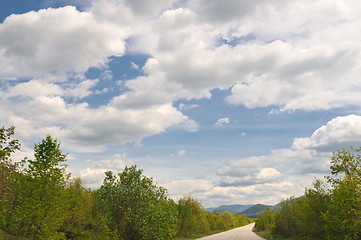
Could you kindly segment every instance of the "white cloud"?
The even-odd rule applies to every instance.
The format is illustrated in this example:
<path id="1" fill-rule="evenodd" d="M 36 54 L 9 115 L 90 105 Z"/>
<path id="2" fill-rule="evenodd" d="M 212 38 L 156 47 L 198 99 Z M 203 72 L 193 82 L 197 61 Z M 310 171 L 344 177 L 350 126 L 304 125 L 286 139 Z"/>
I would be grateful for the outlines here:
<path id="1" fill-rule="evenodd" d="M 149 17 L 156 16 L 162 12 L 163 11 L 172 6 L 172 4 L 177 1 L 175 0 L 160 0 L 155 2 L 151 2 L 147 0 L 125 0 L 126 5 L 129 6 L 133 13 L 138 16 L 145 17 Z"/>
<path id="2" fill-rule="evenodd" d="M 292 147 L 297 150 L 310 149 L 315 149 L 319 151 L 334 151 L 338 149 L 344 148 L 348 148 L 350 146 L 357 146 L 361 145 L 361 116 L 357 115 L 347 115 L 349 116 L 338 117 L 330 121 L 325 125 L 316 130 L 311 136 L 307 138 L 299 138 L 295 139 Z"/>
<path id="3" fill-rule="evenodd" d="M 302 195 L 304 190 L 303 186 L 296 185 L 288 181 L 284 181 L 273 183 L 256 184 L 248 186 L 230 186 L 224 187 L 216 186 L 213 181 L 206 179 L 185 179 L 179 180 L 166 181 L 161 185 L 167 188 L 170 195 L 173 199 L 179 199 L 180 197 L 190 195 L 200 201 L 201 201 L 204 206 L 208 207 L 229 204 L 257 204 L 255 203 L 274 204 L 278 203 L 282 199 L 286 199 L 295 194 Z"/>
<path id="4" fill-rule="evenodd" d="M 26 98 L 26 97 L 47 96 L 58 96 L 64 94 L 64 90 L 59 86 L 55 84 L 39 80 L 32 80 L 28 82 L 20 83 L 11 88 L 9 92 L 5 95 L 7 98 L 14 97 L 21 97 Z"/>
<path id="5" fill-rule="evenodd" d="M 17 162 L 21 162 L 19 161 L 26 159 L 24 158 L 30 159 L 34 159 L 34 150 L 29 148 L 23 147 L 22 147 L 20 151 L 17 151 L 11 154 L 11 157 L 12 161 Z"/>
<path id="6" fill-rule="evenodd" d="M 222 118 L 218 119 L 216 123 L 215 122 L 214 126 L 221 127 L 224 125 L 229 124 L 230 122 L 229 118 L 227 116 L 226 118 Z"/>
<path id="7" fill-rule="evenodd" d="M 105 177 L 105 171 L 106 173 L 107 169 L 95 169 L 88 168 L 84 169 L 79 172 L 79 176 L 83 181 L 86 186 L 91 188 L 95 189 L 100 187 Z"/>
<path id="8" fill-rule="evenodd" d="M 147 108 L 122 108 L 110 105 L 97 108 L 90 108 L 87 103 L 72 104 L 66 103 L 62 97 L 58 96 L 51 96 L 51 94 L 61 93 L 61 89 L 52 84 L 46 84 L 41 86 L 42 91 L 39 96 L 34 96 L 30 90 L 27 98 L 20 99 L 16 103 L 10 98 L 4 98 L 0 103 L 3 119 L 11 125 L 15 125 L 20 135 L 24 138 L 42 137 L 51 133 L 54 137 L 59 138 L 65 143 L 66 147 L 74 151 L 101 151 L 103 146 L 107 144 L 123 144 L 129 142 L 139 142 L 145 137 L 164 132 L 168 128 L 179 125 L 184 129 L 191 131 L 195 131 L 198 126 L 195 122 L 189 119 L 170 104 L 155 105 Z M 92 86 L 93 82 L 87 85 L 88 81 L 84 81 L 85 89 L 79 84 L 79 92 L 69 92 L 74 96 L 84 96 L 88 94 L 87 88 Z M 21 92 L 23 85 L 19 85 L 13 90 L 9 88 L 9 93 L 13 96 Z M 29 82 L 26 86 L 31 88 L 40 89 L 40 84 L 33 82 Z"/>
<path id="9" fill-rule="evenodd" d="M 266 64 L 261 69 L 257 70 L 261 65 L 255 66 L 252 76 L 246 79 L 241 83 L 235 84 L 232 88 L 232 93 L 226 100 L 232 104 L 242 104 L 250 108 L 263 107 L 273 105 L 280 106 L 283 110 L 300 109 L 316 110 L 319 109 L 327 109 L 344 106 L 356 106 L 355 102 L 356 98 L 355 85 L 359 84 L 350 80 L 355 78 L 357 83 L 359 80 L 355 77 L 359 72 L 361 66 L 357 60 L 361 49 L 359 43 L 345 44 L 341 44 L 333 46 L 322 46 L 305 49 L 293 49 L 288 43 L 276 42 L 260 48 L 268 52 L 268 56 L 261 53 L 260 58 L 256 62 L 260 63 L 268 57 L 271 64 Z M 348 91 L 349 95 L 341 94 Z"/>
<path id="10" fill-rule="evenodd" d="M 282 177 L 281 173 L 277 170 L 273 168 L 253 168 L 249 166 L 243 169 L 237 169 L 237 174 L 231 171 L 223 169 L 219 169 L 218 174 L 221 175 L 220 186 L 224 187 L 229 186 L 247 186 L 255 184 L 259 184 L 270 183 L 278 181 L 283 178 Z"/>
<path id="11" fill-rule="evenodd" d="M 335 37 L 312 43 L 321 30 L 333 31 L 338 36 L 338 29 L 352 25 L 354 29 L 361 24 L 357 19 L 357 15 L 351 14 L 354 10 L 353 3 L 334 0 L 335 5 L 324 1 L 295 1 L 291 3 L 281 2 L 262 1 L 255 3 L 247 3 L 240 1 L 228 1 L 220 3 L 213 1 L 205 3 L 201 1 L 191 1 L 188 9 L 182 8 L 165 11 L 154 23 L 151 34 L 154 44 L 147 50 L 153 57 L 147 61 L 143 69 L 147 76 L 136 80 L 149 89 L 147 82 L 153 82 L 151 94 L 162 93 L 163 99 L 196 98 L 207 98 L 211 96 L 210 90 L 215 88 L 226 89 L 232 87 L 232 94 L 226 99 L 229 103 L 253 108 L 275 105 L 284 110 L 299 109 L 316 110 L 352 106 L 357 107 L 360 67 L 359 56 L 361 52 L 360 36 L 346 35 L 350 38 L 335 40 Z M 232 36 L 228 36 L 212 22 L 198 21 L 200 6 L 215 19 L 212 11 L 218 11 L 219 21 L 224 24 L 225 32 L 231 31 Z M 217 42 L 220 35 L 224 39 L 241 39 L 251 35 L 260 40 L 246 40 L 235 46 L 231 46 Z M 238 13 L 233 15 L 220 10 L 231 6 L 235 9 L 242 8 L 255 10 L 246 12 L 244 17 Z M 276 23 L 270 26 L 269 18 Z M 284 19 L 296 19 L 291 21 L 284 21 Z M 266 30 L 276 28 L 276 31 Z M 238 19 L 235 23 L 232 19 Z"/>
<path id="12" fill-rule="evenodd" d="M 115 174 L 123 171 L 126 166 L 134 165 L 132 161 L 125 159 L 127 155 L 123 154 L 115 154 L 108 159 L 95 161 L 93 160 L 87 160 L 84 162 L 90 166 L 78 172 L 74 171 L 74 175 L 79 176 L 84 182 L 86 186 L 93 188 L 99 188 L 101 185 L 105 177 L 105 172 L 111 171 Z"/>
<path id="13" fill-rule="evenodd" d="M 262 5 L 267 0 L 253 1 L 225 0 L 221 1 L 213 0 L 191 0 L 189 4 L 191 8 L 195 10 L 201 19 L 207 22 L 210 22 L 214 24 L 219 24 L 242 20 L 245 16 L 252 15 L 258 5 Z M 282 0 L 277 2 L 283 2 Z"/>
<path id="14" fill-rule="evenodd" d="M 180 98 L 194 98 L 211 97 L 210 90 L 217 88 L 226 89 L 232 86 L 232 94 L 226 99 L 233 104 L 242 104 L 250 108 L 274 105 L 279 106 L 283 109 L 327 109 L 346 106 L 356 106 L 359 93 L 359 60 L 360 46 L 358 36 L 347 35 L 351 41 L 346 42 L 332 38 L 332 45 L 326 41 L 319 41 L 315 46 L 306 43 L 319 36 L 319 30 L 331 32 L 334 27 L 338 29 L 342 26 L 358 26 L 358 17 L 355 11 L 359 6 L 351 2 L 344 3 L 334 0 L 335 4 L 329 4 L 323 1 L 306 1 L 305 7 L 301 6 L 300 1 L 284 4 L 267 1 L 252 3 L 237 1 L 216 2 L 190 1 L 187 8 L 169 9 L 174 1 L 161 1 L 151 5 L 140 1 L 135 1 L 94 1 L 88 12 L 79 12 L 73 7 L 49 9 L 8 17 L 1 26 L 2 70 L 2 74 L 11 76 L 44 74 L 53 70 L 61 72 L 74 71 L 85 71 L 91 66 L 98 66 L 106 63 L 108 56 L 125 53 L 124 40 L 134 30 L 129 30 L 137 18 L 136 24 L 146 26 L 148 30 L 143 36 L 140 30 L 134 35 L 138 38 L 151 36 L 155 44 L 149 47 L 147 52 L 153 54 L 142 69 L 147 75 L 127 82 L 126 85 L 131 91 L 113 99 L 109 106 L 119 109 L 129 109 L 128 113 L 137 112 L 133 109 L 156 109 L 169 104 Z M 260 41 L 247 41 L 236 46 L 216 45 L 219 35 L 225 38 L 244 36 L 250 34 L 260 36 Z M 96 80 L 83 80 L 66 94 L 81 98 L 93 93 L 89 90 L 96 84 Z M 285 23 L 279 31 L 260 31 L 270 24 L 264 16 L 257 21 L 251 20 L 262 15 L 264 12 L 275 23 Z M 55 95 L 64 95 L 58 85 L 53 83 L 46 86 L 46 94 Z M 289 22 L 280 17 L 308 10 L 313 9 L 308 15 L 297 14 L 294 21 Z M 186 122 L 196 128 L 197 124 L 189 119 L 180 121 L 170 121 L 162 131 L 172 125 Z M 294 35 L 292 31 L 294 25 L 307 27 L 301 38 L 298 34 Z M 216 22 L 224 24 L 224 28 L 233 29 L 232 36 L 226 36 L 218 27 Z M 320 20 L 317 28 L 307 23 L 307 16 Z M 88 111 L 104 114 L 106 107 Z M 14 88 L 11 94 L 22 93 L 20 84 L 18 89 Z M 243 14 L 232 14 L 234 10 L 244 9 Z M 169 111 L 177 119 L 180 115 L 178 111 Z M 210 14 L 215 16 L 212 22 L 208 22 Z M 192 108 L 180 105 L 179 110 Z M 230 7 L 230 11 L 224 12 L 219 10 Z M 325 8 L 328 14 L 320 14 Z M 328 13 L 336 13 L 330 19 Z M 14 42 L 15 37 L 23 40 Z M 278 24 L 273 24 L 272 28 L 277 28 Z M 135 47 L 130 40 L 130 48 Z M 67 22 L 57 21 L 61 18 Z M 196 20 L 203 18 L 202 23 Z M 273 41 L 280 38 L 284 41 Z M 24 33 L 24 37 L 16 37 Z M 72 106 L 66 104 L 65 109 Z M 142 14 L 146 9 L 147 15 Z"/>
<path id="15" fill-rule="evenodd" d="M 192 120 L 187 117 L 185 118 L 187 119 L 185 119 L 175 126 L 173 127 L 176 128 L 185 130 L 189 132 L 197 132 L 199 128 L 199 124 L 193 120 Z"/>
<path id="16" fill-rule="evenodd" d="M 113 75 L 111 71 L 110 70 L 106 70 L 104 71 L 103 71 L 100 77 L 101 80 L 111 80 L 113 79 Z"/>
<path id="17" fill-rule="evenodd" d="M 94 88 L 99 81 L 100 80 L 93 80 L 87 79 L 89 80 L 83 80 L 78 83 L 72 83 L 67 85 L 66 87 L 66 91 L 64 95 L 64 96 L 69 97 L 77 98 L 81 99 L 92 94 L 94 92 L 93 91 L 89 89 Z"/>
<path id="18" fill-rule="evenodd" d="M 139 69 L 139 66 L 133 62 L 131 62 L 131 68 L 135 69 L 135 70 Z"/>
<path id="19" fill-rule="evenodd" d="M 270 179 L 280 176 L 280 172 L 273 168 L 264 168 L 260 169 L 260 170 L 256 176 L 259 179 Z"/>
<path id="20" fill-rule="evenodd" d="M 124 154 L 116 154 L 110 157 L 110 159 L 104 160 L 95 161 L 93 160 L 86 160 L 85 162 L 91 166 L 91 167 L 99 169 L 111 169 L 114 171 L 122 172 L 121 171 L 127 166 L 133 165 L 132 161 L 126 160 L 126 154 L 122 153 Z"/>
<path id="21" fill-rule="evenodd" d="M 188 111 L 195 108 L 199 108 L 200 106 L 197 104 L 191 104 L 187 105 L 183 103 L 180 103 L 178 109 L 181 111 Z"/>
<path id="22" fill-rule="evenodd" d="M 144 0 L 93 0 L 92 3 L 92 7 L 88 10 L 92 12 L 97 18 L 125 26 L 135 25 L 142 24 L 139 22 L 145 21 L 149 21 L 156 17 L 164 10 L 171 7 L 176 0 L 160 0 L 155 2 L 151 2 Z"/>
<path id="23" fill-rule="evenodd" d="M 162 186 L 163 186 L 167 189 L 171 196 L 175 198 L 184 195 L 194 195 L 197 193 L 203 193 L 211 190 L 215 187 L 211 181 L 204 179 L 183 179 L 181 180 L 174 180 L 168 181 L 162 184 Z"/>
<path id="24" fill-rule="evenodd" d="M 73 125 L 72 124 L 72 129 L 75 134 L 70 137 L 76 141 L 92 145 L 116 143 L 119 144 L 129 142 L 137 142 L 141 140 L 145 137 L 164 132 L 168 128 L 187 120 L 187 118 L 170 105 L 161 105 L 145 109 L 127 109 L 123 110 L 112 107 L 105 107 L 101 109 L 92 110 L 88 109 L 81 115 L 78 115 L 80 121 Z M 98 120 L 102 118 L 102 122 Z"/>
<path id="25" fill-rule="evenodd" d="M 100 66 L 106 63 L 109 56 L 123 54 L 125 50 L 125 45 L 124 41 L 128 34 L 125 30 L 110 24 L 97 22 L 91 14 L 87 12 L 80 12 L 74 7 L 69 6 L 64 8 L 52 9 L 52 8 L 29 12 L 19 15 L 12 15 L 6 18 L 0 26 L 0 63 L 2 67 L 0 73 L 3 76 L 15 76 L 19 77 L 34 76 L 42 76 L 50 72 L 65 73 L 71 71 L 86 71 L 89 67 L 96 66 Z"/>
<path id="26" fill-rule="evenodd" d="M 292 148 L 273 150 L 271 154 L 260 156 L 255 156 L 227 162 L 222 166 L 218 168 L 217 173 L 220 178 L 216 187 L 226 190 L 231 188 L 238 189 L 249 189 L 248 196 L 250 199 L 257 198 L 258 194 L 264 194 L 264 199 L 271 199 L 277 191 L 284 191 L 281 195 L 283 196 L 303 193 L 304 188 L 311 187 L 312 180 L 315 176 L 319 178 L 330 174 L 330 158 L 334 152 L 344 147 L 348 148 L 349 145 L 357 146 L 361 145 L 360 130 L 361 116 L 352 115 L 341 117 L 336 117 L 323 126 L 318 129 L 309 138 L 296 138 L 293 142 Z M 227 194 L 219 196 L 219 198 L 227 197 Z M 284 190 L 279 187 L 283 186 Z"/>

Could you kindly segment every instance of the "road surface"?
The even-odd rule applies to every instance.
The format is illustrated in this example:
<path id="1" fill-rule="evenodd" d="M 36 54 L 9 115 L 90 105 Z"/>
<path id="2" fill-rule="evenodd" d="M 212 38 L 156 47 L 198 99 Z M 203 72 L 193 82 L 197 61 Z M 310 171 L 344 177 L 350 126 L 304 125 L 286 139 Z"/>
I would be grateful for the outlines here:
<path id="1" fill-rule="evenodd" d="M 252 231 L 253 226 L 254 228 L 254 223 L 252 223 L 252 224 L 224 232 L 205 237 L 197 239 L 200 240 L 264 240 L 264 239 L 260 237 L 253 232 Z"/>

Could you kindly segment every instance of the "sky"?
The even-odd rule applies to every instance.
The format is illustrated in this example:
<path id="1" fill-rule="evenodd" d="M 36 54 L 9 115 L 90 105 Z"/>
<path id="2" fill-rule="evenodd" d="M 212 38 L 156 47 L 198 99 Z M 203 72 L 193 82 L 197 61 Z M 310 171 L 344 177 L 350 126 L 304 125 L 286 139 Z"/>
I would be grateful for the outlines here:
<path id="1" fill-rule="evenodd" d="M 257 1 L 231 0 L 0 0 L 0 126 L 15 126 L 17 139 L 22 142 L 22 151 L 14 155 L 14 159 L 33 158 L 33 147 L 49 134 L 60 141 L 62 151 L 68 154 L 68 170 L 73 176 L 81 178 L 86 186 L 95 189 L 101 186 L 105 171 L 120 172 L 127 166 L 135 164 L 159 185 L 167 188 L 170 197 L 177 199 L 181 196 L 191 195 L 208 208 L 228 204 L 275 204 L 291 196 L 301 196 L 306 188 L 310 188 L 314 179 L 329 175 L 330 158 L 335 150 L 361 145 L 361 2 L 356 0 L 261 0 Z"/>

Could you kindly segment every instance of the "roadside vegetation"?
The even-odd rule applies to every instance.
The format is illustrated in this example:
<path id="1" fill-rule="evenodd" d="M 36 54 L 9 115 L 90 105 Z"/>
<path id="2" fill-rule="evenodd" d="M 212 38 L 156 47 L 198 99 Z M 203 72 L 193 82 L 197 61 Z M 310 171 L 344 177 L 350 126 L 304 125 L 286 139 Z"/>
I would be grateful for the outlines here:
<path id="1" fill-rule="evenodd" d="M 281 209 L 278 211 L 266 211 L 261 214 L 256 221 L 255 231 L 267 239 L 303 239 L 314 240 L 318 239 L 337 240 L 343 239 L 348 240 L 361 240 L 361 148 L 352 148 L 349 150 L 342 149 L 334 153 L 332 158 L 330 167 L 332 176 L 325 177 L 327 181 L 315 180 L 312 189 L 306 189 L 305 193 L 305 197 L 297 198 L 291 198 L 281 203 Z"/>
<path id="2" fill-rule="evenodd" d="M 227 212 L 221 214 L 205 212 L 200 202 L 190 196 L 183 197 L 176 202 L 167 196 L 167 190 L 156 185 L 152 179 L 143 175 L 143 171 L 135 166 L 126 167 L 122 173 L 106 172 L 102 186 L 96 190 L 92 190 L 85 187 L 80 178 L 74 178 L 66 172 L 66 155 L 60 149 L 60 143 L 49 135 L 34 147 L 34 159 L 24 159 L 20 162 L 12 162 L 11 155 L 20 149 L 19 140 L 13 139 L 14 127 L 7 128 L 3 127 L 0 130 L 0 239 L 80 239 L 89 239 L 154 240 L 185 239 L 203 236 L 245 225 L 253 221 L 248 217 Z"/>

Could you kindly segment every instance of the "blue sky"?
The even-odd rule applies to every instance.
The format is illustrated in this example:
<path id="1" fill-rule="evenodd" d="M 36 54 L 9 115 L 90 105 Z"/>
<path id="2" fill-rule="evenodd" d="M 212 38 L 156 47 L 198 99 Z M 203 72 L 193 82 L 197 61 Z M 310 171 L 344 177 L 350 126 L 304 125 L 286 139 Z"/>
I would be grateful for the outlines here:
<path id="1" fill-rule="evenodd" d="M 0 125 L 14 126 L 24 149 L 13 158 L 32 157 L 33 145 L 49 134 L 61 141 L 63 150 L 68 153 L 68 167 L 73 176 L 81 177 L 87 186 L 93 188 L 99 187 L 107 169 L 118 173 L 127 165 L 136 164 L 158 183 L 168 189 L 170 197 L 175 199 L 189 194 L 200 200 L 205 207 L 229 204 L 276 203 L 292 195 L 301 196 L 306 188 L 312 186 L 312 181 L 329 173 L 329 159 L 333 152 L 343 147 L 361 145 L 361 82 L 360 75 L 361 35 L 357 31 L 361 24 L 361 4 L 354 0 L 243 1 L 193 0 L 184 1 L 170 0 L 153 1 L 145 0 L 34 0 L 3 1 L 0 13 Z"/>

